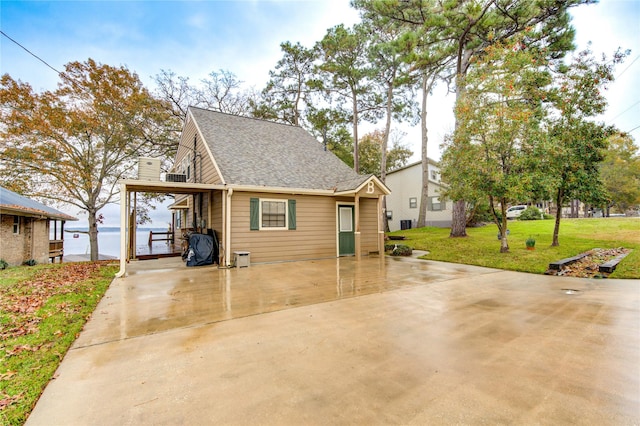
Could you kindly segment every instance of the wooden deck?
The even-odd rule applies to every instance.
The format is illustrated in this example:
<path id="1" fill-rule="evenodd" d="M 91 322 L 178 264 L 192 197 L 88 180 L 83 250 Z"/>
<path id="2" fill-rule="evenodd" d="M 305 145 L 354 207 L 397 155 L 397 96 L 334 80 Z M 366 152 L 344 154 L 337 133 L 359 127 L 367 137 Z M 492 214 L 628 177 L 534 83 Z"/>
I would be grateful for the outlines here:
<path id="1" fill-rule="evenodd" d="M 181 256 L 182 253 L 181 246 L 169 243 L 161 243 L 157 242 L 150 245 L 146 244 L 142 245 L 138 245 L 136 248 L 136 259 L 141 260 L 155 259 L 169 257 L 176 257 Z"/>

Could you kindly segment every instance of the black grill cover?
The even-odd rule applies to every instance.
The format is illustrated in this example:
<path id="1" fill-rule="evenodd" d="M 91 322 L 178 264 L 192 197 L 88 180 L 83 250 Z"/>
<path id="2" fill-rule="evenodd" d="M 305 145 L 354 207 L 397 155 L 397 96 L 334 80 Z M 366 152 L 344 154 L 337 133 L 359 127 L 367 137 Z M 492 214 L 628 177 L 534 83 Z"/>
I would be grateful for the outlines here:
<path id="1" fill-rule="evenodd" d="M 203 234 L 192 234 L 189 238 L 189 247 L 186 260 L 186 266 L 196 266 L 209 265 L 214 263 L 214 239 L 212 236 Z"/>

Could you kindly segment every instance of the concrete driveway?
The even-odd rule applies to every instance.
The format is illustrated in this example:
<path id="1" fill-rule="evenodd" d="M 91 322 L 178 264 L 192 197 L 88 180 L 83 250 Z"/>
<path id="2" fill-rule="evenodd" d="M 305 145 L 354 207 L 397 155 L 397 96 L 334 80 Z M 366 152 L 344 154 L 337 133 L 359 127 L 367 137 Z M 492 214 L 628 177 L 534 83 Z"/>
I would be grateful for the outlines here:
<path id="1" fill-rule="evenodd" d="M 636 280 L 597 280 L 533 275 L 431 261 L 371 257 L 358 262 L 351 258 L 259 265 L 239 269 L 187 268 L 177 259 L 133 263 L 128 276 L 114 281 L 42 396 L 26 425 L 62 425 L 357 424 L 640 424 L 640 282 Z"/>

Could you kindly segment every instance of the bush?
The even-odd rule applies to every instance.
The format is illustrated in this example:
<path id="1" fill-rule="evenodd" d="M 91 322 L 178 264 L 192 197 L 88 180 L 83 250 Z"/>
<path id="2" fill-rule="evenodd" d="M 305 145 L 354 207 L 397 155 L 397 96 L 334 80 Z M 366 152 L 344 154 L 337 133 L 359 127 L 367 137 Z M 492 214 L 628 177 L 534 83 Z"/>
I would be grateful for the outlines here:
<path id="1" fill-rule="evenodd" d="M 38 262 L 34 259 L 30 259 L 23 262 L 23 265 L 30 266 L 35 266 L 37 263 Z"/>
<path id="2" fill-rule="evenodd" d="M 0 270 L 3 270 L 9 267 L 8 262 L 7 263 L 4 259 L 0 259 Z"/>
<path id="3" fill-rule="evenodd" d="M 536 207 L 534 206 L 529 206 L 518 216 L 518 220 L 538 220 L 542 219 L 542 214 L 540 210 Z"/>
<path id="4" fill-rule="evenodd" d="M 396 245 L 391 252 L 392 257 L 393 256 L 410 256 L 412 253 L 412 248 L 408 246 L 404 245 Z"/>

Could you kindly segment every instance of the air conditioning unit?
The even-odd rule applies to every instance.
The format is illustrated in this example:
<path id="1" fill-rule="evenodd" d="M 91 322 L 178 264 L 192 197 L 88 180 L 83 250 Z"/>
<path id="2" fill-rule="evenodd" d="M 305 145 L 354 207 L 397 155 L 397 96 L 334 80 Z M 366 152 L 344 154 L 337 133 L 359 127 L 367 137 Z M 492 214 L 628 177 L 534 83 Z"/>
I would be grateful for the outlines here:
<path id="1" fill-rule="evenodd" d="M 165 176 L 165 181 L 168 182 L 186 182 L 186 174 L 180 173 L 167 173 Z"/>
<path id="2" fill-rule="evenodd" d="M 152 158 L 140 157 L 138 160 L 138 179 L 143 180 L 160 181 L 160 171 L 161 163 L 160 159 L 156 158 Z"/>

